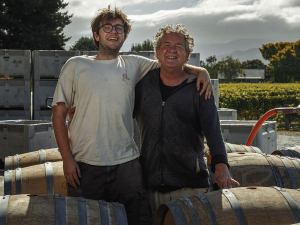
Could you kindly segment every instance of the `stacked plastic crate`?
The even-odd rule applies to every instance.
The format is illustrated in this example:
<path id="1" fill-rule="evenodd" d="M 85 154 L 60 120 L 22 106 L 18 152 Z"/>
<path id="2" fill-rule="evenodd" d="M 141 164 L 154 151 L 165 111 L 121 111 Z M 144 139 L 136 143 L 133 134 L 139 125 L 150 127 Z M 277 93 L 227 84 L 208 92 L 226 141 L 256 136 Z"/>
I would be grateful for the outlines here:
<path id="1" fill-rule="evenodd" d="M 25 119 L 31 119 L 30 110 L 30 102 L 31 98 L 30 91 L 30 50 L 0 50 L 0 115 L 0 120 Z"/>
<path id="2" fill-rule="evenodd" d="M 35 50 L 32 55 L 33 66 L 34 70 L 33 93 L 33 120 L 51 120 L 52 112 L 51 108 L 52 100 L 61 69 L 68 59 L 74 56 L 80 55 L 80 51 L 62 51 L 58 50 L 52 51 L 47 51 Z"/>

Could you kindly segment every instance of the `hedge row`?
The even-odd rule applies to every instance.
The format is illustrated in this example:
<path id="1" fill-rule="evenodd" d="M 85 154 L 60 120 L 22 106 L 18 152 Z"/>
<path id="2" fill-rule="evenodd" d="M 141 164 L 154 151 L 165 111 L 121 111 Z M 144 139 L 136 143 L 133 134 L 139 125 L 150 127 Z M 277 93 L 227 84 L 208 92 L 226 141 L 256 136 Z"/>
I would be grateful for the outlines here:
<path id="1" fill-rule="evenodd" d="M 220 108 L 228 108 L 237 110 L 239 120 L 257 120 L 265 113 L 270 110 L 274 108 L 289 107 L 297 107 L 300 103 L 300 83 L 232 83 L 228 83 L 224 84 L 219 84 L 219 96 Z M 283 121 L 285 115 L 277 115 L 270 118 L 272 120 L 276 119 L 279 126 Z M 299 114 L 291 114 L 290 117 L 291 121 L 299 122 L 300 118 Z"/>

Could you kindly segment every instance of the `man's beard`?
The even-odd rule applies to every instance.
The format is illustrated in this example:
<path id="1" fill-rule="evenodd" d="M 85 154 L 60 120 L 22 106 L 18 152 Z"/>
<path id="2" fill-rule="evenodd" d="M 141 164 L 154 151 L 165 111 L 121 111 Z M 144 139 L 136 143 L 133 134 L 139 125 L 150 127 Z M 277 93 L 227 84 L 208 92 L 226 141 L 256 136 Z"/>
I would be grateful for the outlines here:
<path id="1" fill-rule="evenodd" d="M 114 55 L 112 56 L 118 55 L 121 48 L 123 44 L 122 42 L 117 48 L 113 49 L 108 46 L 104 44 L 100 41 L 99 42 L 99 51 L 101 51 L 101 54 L 108 55 Z"/>

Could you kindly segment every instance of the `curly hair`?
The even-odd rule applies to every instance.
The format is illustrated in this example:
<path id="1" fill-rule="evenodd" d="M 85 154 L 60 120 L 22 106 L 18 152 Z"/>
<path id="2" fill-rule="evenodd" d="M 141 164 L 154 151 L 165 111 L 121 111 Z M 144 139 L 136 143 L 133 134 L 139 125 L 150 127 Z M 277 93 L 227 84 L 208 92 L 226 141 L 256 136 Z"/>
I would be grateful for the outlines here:
<path id="1" fill-rule="evenodd" d="M 116 8 L 112 10 L 110 9 L 104 9 L 100 10 L 101 12 L 93 19 L 91 23 L 92 33 L 96 32 L 99 36 L 99 28 L 100 24 L 104 24 L 108 22 L 113 21 L 117 19 L 121 19 L 124 24 L 125 29 L 124 34 L 125 32 L 125 37 L 126 39 L 131 30 L 131 22 L 124 13 L 120 10 Z M 98 48 L 99 46 L 99 41 L 96 41 L 95 37 L 94 39 L 94 43 L 95 43 Z"/>
<path id="2" fill-rule="evenodd" d="M 183 35 L 185 40 L 186 51 L 190 53 L 193 51 L 194 43 L 194 39 L 191 37 L 186 29 L 182 24 L 177 24 L 174 28 L 172 24 L 169 24 L 164 27 L 165 28 L 160 28 L 157 34 L 156 34 L 154 38 L 153 45 L 154 49 L 159 49 L 160 47 L 162 38 L 164 34 L 171 33 L 177 33 Z M 157 58 L 156 51 L 154 51 L 154 56 L 156 60 Z"/>

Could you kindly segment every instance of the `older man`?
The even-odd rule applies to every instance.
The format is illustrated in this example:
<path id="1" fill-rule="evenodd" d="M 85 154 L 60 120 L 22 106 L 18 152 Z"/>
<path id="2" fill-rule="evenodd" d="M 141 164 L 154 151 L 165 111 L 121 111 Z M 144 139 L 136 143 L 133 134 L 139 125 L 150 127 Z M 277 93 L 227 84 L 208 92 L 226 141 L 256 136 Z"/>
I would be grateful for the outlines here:
<path id="1" fill-rule="evenodd" d="M 193 49 L 194 41 L 183 26 L 179 24 L 175 27 L 169 25 L 160 29 L 155 38 L 154 45 L 156 52 L 156 58 L 161 62 L 161 67 L 150 71 L 136 86 L 135 110 L 134 114 L 137 120 L 141 138 L 141 155 L 140 160 L 145 177 L 153 216 L 161 203 L 182 197 L 186 197 L 207 191 L 209 186 L 207 167 L 203 158 L 204 136 L 206 137 L 212 158 L 211 166 L 219 188 L 230 188 L 232 183 L 239 185 L 229 174 L 227 156 L 222 138 L 217 110 L 213 98 L 205 100 L 204 96 L 199 96 L 195 83 L 196 77 L 184 71 L 183 67 L 188 60 Z"/>

